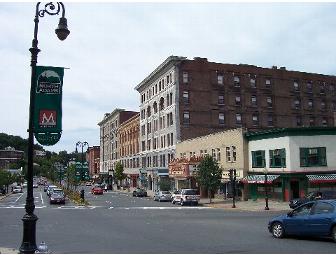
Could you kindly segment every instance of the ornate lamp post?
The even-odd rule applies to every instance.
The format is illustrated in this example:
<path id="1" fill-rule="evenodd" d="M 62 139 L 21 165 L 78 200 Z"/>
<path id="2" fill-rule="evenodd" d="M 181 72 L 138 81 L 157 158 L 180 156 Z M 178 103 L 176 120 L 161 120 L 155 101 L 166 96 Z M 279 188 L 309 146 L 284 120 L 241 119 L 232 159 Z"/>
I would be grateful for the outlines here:
<path id="1" fill-rule="evenodd" d="M 60 40 L 65 40 L 70 32 L 67 27 L 67 21 L 65 17 L 65 9 L 63 3 L 59 2 L 55 3 L 48 3 L 42 8 L 40 8 L 40 1 L 36 5 L 36 10 L 34 22 L 35 23 L 34 30 L 34 37 L 32 41 L 32 46 L 29 50 L 31 53 L 31 84 L 30 97 L 29 120 L 29 126 L 28 130 L 29 134 L 28 143 L 28 160 L 27 183 L 27 195 L 25 208 L 26 212 L 22 219 L 23 223 L 23 238 L 22 243 L 19 249 L 21 253 L 34 253 L 37 248 L 36 243 L 36 222 L 38 219 L 34 212 L 35 207 L 33 193 L 33 156 L 34 134 L 33 122 L 35 98 L 35 85 L 36 81 L 35 74 L 36 70 L 37 58 L 39 52 L 37 39 L 39 18 L 44 16 L 45 14 L 54 15 L 58 15 L 62 9 L 62 16 L 60 19 L 59 24 L 55 32 Z"/>
<path id="2" fill-rule="evenodd" d="M 88 142 L 84 141 L 85 142 L 78 141 L 76 144 L 76 153 L 78 153 L 77 147 L 80 147 L 81 149 L 82 156 L 81 158 L 81 162 L 82 170 L 83 172 L 84 156 L 84 152 L 83 150 L 85 146 L 89 147 L 89 146 Z M 81 180 L 82 178 L 83 175 L 82 174 L 84 173 L 81 173 Z"/>

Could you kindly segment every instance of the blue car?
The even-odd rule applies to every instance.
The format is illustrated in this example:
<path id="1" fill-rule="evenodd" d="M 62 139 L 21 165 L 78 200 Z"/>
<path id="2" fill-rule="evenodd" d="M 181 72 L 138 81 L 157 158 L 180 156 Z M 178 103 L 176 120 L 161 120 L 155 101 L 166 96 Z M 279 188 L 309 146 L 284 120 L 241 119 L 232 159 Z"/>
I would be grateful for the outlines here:
<path id="1" fill-rule="evenodd" d="M 287 235 L 306 236 L 327 237 L 331 237 L 336 243 L 336 200 L 317 200 L 315 201 L 308 202 L 296 208 L 287 214 L 285 215 L 281 215 L 270 220 L 268 226 L 269 231 L 276 238 L 281 238 Z"/>

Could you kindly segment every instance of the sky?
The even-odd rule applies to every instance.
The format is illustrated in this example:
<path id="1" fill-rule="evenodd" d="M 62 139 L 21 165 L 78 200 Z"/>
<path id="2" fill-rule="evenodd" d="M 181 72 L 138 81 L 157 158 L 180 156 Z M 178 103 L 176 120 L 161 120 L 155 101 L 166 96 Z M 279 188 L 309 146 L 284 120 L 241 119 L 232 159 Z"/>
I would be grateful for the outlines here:
<path id="1" fill-rule="evenodd" d="M 73 152 L 77 141 L 87 141 L 90 146 L 99 145 L 99 123 L 105 114 L 119 108 L 132 111 L 139 111 L 140 95 L 134 88 L 170 55 L 181 56 L 191 59 L 202 56 L 212 62 L 236 64 L 249 64 L 269 68 L 273 66 L 284 66 L 289 70 L 336 75 L 336 14 L 336 3 L 302 2 L 291 3 L 287 2 L 241 2 L 237 3 L 229 2 L 157 2 L 64 2 L 64 6 L 70 34 L 65 41 L 59 41 L 54 32 L 60 16 L 45 15 L 39 19 L 38 46 L 41 51 L 38 56 L 38 65 L 66 67 L 63 83 L 63 103 L 62 136 L 59 142 L 53 146 L 43 146 L 47 150 L 57 152 L 63 150 Z M 29 51 L 33 37 L 35 9 L 36 2 L 0 2 L 0 132 L 27 138 L 31 67 L 30 66 L 31 55 Z"/>

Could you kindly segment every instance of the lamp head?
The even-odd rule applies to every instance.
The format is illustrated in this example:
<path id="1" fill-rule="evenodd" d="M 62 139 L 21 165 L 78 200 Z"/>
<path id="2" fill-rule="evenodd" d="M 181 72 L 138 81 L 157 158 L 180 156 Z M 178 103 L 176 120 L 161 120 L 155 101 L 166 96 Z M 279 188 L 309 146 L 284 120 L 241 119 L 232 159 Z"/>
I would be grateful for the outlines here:
<path id="1" fill-rule="evenodd" d="M 67 19 L 63 17 L 61 17 L 59 21 L 59 23 L 57 29 L 55 29 L 55 33 L 56 33 L 58 38 L 62 41 L 65 40 L 70 33 L 69 29 L 68 31 L 67 23 Z"/>

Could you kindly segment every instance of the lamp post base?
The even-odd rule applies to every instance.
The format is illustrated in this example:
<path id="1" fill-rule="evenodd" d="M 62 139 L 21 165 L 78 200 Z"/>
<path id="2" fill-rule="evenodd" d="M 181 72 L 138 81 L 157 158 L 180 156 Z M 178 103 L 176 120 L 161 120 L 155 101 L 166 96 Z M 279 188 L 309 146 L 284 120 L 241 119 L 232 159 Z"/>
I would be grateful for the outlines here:
<path id="1" fill-rule="evenodd" d="M 19 248 L 20 253 L 29 254 L 34 254 L 37 248 L 36 243 L 36 222 L 38 219 L 38 217 L 32 213 L 30 214 L 25 214 L 22 219 L 23 223 L 23 240 L 20 249 Z"/>

